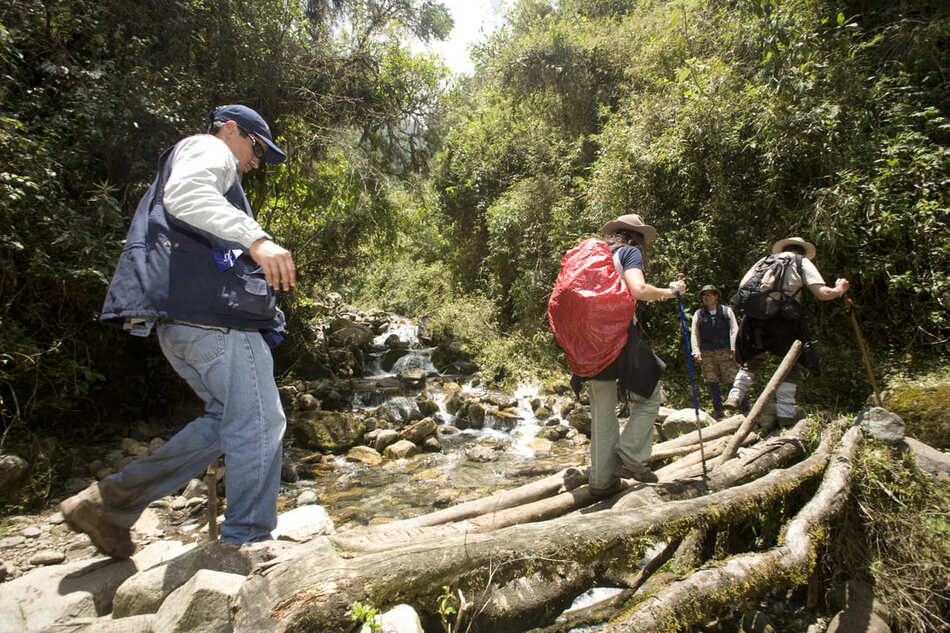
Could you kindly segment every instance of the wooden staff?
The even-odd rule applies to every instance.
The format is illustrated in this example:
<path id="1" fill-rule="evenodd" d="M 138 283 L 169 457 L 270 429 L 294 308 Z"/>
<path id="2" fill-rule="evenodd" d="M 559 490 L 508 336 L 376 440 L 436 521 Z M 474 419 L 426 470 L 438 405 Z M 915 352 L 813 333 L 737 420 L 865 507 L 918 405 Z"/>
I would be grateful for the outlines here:
<path id="1" fill-rule="evenodd" d="M 722 464 L 734 457 L 738 448 L 750 431 L 753 424 L 764 408 L 767 401 L 794 365 L 803 347 L 802 341 L 796 340 L 791 347 L 769 382 L 756 401 L 753 407 L 720 456 L 717 465 Z"/>
<path id="2" fill-rule="evenodd" d="M 865 342 L 863 338 L 853 309 L 851 297 L 845 298 L 846 306 L 846 311 L 850 314 L 852 326 L 856 336 L 862 355 L 865 366 L 875 395 L 876 401 L 879 407 L 883 407 L 879 389 L 873 372 Z"/>
<path id="3" fill-rule="evenodd" d="M 218 458 L 215 458 L 208 466 L 205 479 L 208 490 L 207 494 L 208 500 L 208 537 L 209 541 L 214 541 L 218 539 L 217 520 L 217 476 Z"/>

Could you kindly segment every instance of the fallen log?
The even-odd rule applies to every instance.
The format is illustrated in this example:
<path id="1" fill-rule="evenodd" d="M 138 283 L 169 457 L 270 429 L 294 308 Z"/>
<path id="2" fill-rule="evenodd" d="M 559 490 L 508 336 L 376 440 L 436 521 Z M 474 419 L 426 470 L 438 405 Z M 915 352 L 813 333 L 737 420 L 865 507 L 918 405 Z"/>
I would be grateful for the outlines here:
<path id="1" fill-rule="evenodd" d="M 863 434 L 859 427 L 851 427 L 835 450 L 817 493 L 782 531 L 779 545 L 765 552 L 742 555 L 700 570 L 656 593 L 637 608 L 633 614 L 603 630 L 615 633 L 685 630 L 720 607 L 750 599 L 763 590 L 784 584 L 793 585 L 806 583 L 814 566 L 816 549 L 820 544 L 824 528 L 843 506 L 847 498 L 854 457 L 863 439 Z"/>
<path id="2" fill-rule="evenodd" d="M 424 617 L 437 618 L 438 598 L 446 585 L 462 590 L 466 596 L 479 596 L 487 585 L 501 586 L 536 574 L 546 578 L 558 578 L 565 568 L 606 569 L 617 566 L 625 567 L 641 556 L 646 545 L 664 535 L 675 537 L 693 529 L 750 516 L 821 472 L 827 459 L 830 440 L 822 443 L 812 456 L 785 470 L 775 470 L 752 482 L 699 498 L 630 509 L 610 509 L 578 516 L 564 516 L 546 521 L 512 526 L 485 533 L 459 534 L 400 544 L 386 551 L 354 555 L 342 549 L 345 543 L 331 537 L 319 538 L 296 552 L 293 559 L 279 562 L 250 575 L 235 600 L 234 633 L 284 631 L 346 632 L 353 625 L 345 613 L 355 600 L 381 607 L 409 601 Z M 552 620 L 556 613 L 542 608 L 532 614 L 536 622 Z M 492 631 L 504 631 L 504 622 L 491 621 Z"/>
<path id="3" fill-rule="evenodd" d="M 794 365 L 802 349 L 803 345 L 800 340 L 796 340 L 792 345 L 762 392 L 759 396 L 751 410 L 716 463 L 717 467 L 734 457 L 739 446 L 763 410 L 769 398 L 771 398 L 778 386 Z"/>

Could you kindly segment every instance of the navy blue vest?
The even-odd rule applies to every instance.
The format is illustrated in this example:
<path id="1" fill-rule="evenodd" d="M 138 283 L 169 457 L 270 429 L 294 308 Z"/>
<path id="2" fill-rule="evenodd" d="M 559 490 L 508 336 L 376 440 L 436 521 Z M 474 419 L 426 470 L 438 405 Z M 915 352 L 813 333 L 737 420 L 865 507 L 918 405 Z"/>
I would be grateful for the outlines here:
<path id="1" fill-rule="evenodd" d="M 711 315 L 705 307 L 699 309 L 700 317 L 699 330 L 700 350 L 730 349 L 730 323 L 722 305 L 717 305 L 716 311 Z"/>
<path id="2" fill-rule="evenodd" d="M 159 157 L 157 177 L 139 203 L 105 300 L 100 318 L 103 322 L 121 327 L 127 318 L 135 317 L 150 320 L 170 320 L 248 330 L 263 329 L 284 330 L 284 314 L 276 307 L 276 293 L 267 285 L 262 271 L 247 253 L 243 253 L 231 268 L 221 271 L 215 261 L 213 249 L 244 248 L 240 244 L 225 242 L 178 220 L 166 212 L 163 200 L 164 187 L 171 170 L 172 147 Z M 238 178 L 235 183 L 224 195 L 231 204 L 253 218 L 253 214 Z"/>

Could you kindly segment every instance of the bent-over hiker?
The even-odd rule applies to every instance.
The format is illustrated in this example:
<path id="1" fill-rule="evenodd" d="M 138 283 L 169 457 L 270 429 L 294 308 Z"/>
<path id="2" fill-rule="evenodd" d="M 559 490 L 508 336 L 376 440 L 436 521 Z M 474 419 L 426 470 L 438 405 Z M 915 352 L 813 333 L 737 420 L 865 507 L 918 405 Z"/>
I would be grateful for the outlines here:
<path id="1" fill-rule="evenodd" d="M 714 407 L 713 417 L 720 420 L 724 415 L 721 391 L 721 385 L 725 385 L 727 389 L 731 386 L 738 369 L 738 365 L 735 360 L 735 344 L 738 326 L 733 310 L 719 303 L 720 290 L 715 285 L 705 285 L 699 293 L 704 306 L 696 310 L 692 318 L 691 327 L 691 347 L 694 360 L 700 363 L 703 377 Z"/>
<path id="2" fill-rule="evenodd" d="M 804 377 L 803 366 L 816 376 L 820 371 L 819 361 L 810 339 L 801 304 L 801 290 L 806 286 L 818 300 L 827 301 L 842 297 L 850 286 L 846 278 L 837 279 L 834 287 L 828 287 L 813 261 L 816 251 L 816 247 L 799 236 L 776 241 L 771 252 L 778 259 L 786 259 L 785 273 L 782 282 L 782 306 L 774 316 L 766 319 L 754 318 L 744 315 L 740 324 L 737 340 L 736 354 L 740 367 L 724 406 L 728 409 L 738 409 L 742 400 L 747 394 L 755 372 L 765 363 L 760 354 L 767 351 L 782 359 L 796 339 L 805 344 L 802 356 L 775 391 L 777 423 L 782 427 L 790 426 L 796 419 L 796 390 Z M 758 267 L 767 258 L 761 258 L 746 274 L 740 283 L 740 290 L 754 276 Z"/>
<path id="3" fill-rule="evenodd" d="M 225 105 L 212 111 L 210 132 L 185 138 L 160 156 L 156 180 L 139 203 L 103 307 L 101 320 L 143 337 L 156 330 L 164 357 L 205 403 L 205 413 L 188 424 L 156 451 L 62 502 L 61 509 L 70 527 L 88 534 L 95 545 L 106 554 L 122 558 L 133 554 L 130 527 L 150 502 L 175 491 L 223 454 L 225 458 L 227 507 L 220 538 L 234 544 L 268 539 L 277 521 L 276 505 L 282 457 L 281 442 L 286 424 L 273 373 L 271 346 L 279 342 L 285 316 L 276 306 L 276 290 L 295 286 L 295 270 L 291 254 L 273 241 L 256 220 L 242 188 L 241 177 L 264 162 L 276 164 L 287 158 L 274 142 L 268 125 L 258 113 L 244 105 Z"/>
<path id="4" fill-rule="evenodd" d="M 619 490 L 619 478 L 632 478 L 642 482 L 655 482 L 659 480 L 646 463 L 652 451 L 654 423 L 660 404 L 659 378 L 665 366 L 641 336 L 635 322 L 629 326 L 627 342 L 613 362 L 598 374 L 588 379 L 592 421 L 591 436 L 591 463 L 589 481 L 591 493 L 597 498 L 608 497 Z M 646 246 L 656 238 L 656 230 L 636 214 L 628 214 L 606 223 L 602 229 L 602 234 L 613 252 L 624 284 L 635 301 L 650 301 L 676 298 L 676 292 L 685 293 L 686 286 L 683 280 L 673 281 L 668 288 L 658 288 L 645 281 Z M 616 412 L 618 379 L 622 390 L 632 395 L 627 423 L 621 435 Z"/>

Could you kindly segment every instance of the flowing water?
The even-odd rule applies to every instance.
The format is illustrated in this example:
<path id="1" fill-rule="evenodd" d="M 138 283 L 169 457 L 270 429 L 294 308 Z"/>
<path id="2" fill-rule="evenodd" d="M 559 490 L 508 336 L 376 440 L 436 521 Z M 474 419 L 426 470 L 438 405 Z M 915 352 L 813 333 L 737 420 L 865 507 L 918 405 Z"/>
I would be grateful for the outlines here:
<path id="1" fill-rule="evenodd" d="M 440 427 L 438 436 L 442 452 L 424 453 L 407 459 L 385 460 L 377 466 L 351 462 L 341 456 L 334 458 L 325 474 L 284 487 L 281 494 L 292 499 L 302 490 L 312 489 L 335 522 L 337 529 L 415 516 L 527 483 L 569 465 L 584 464 L 587 446 L 577 446 L 565 438 L 551 444 L 541 441 L 532 446 L 542 425 L 535 417 L 530 401 L 538 396 L 536 387 L 525 385 L 516 391 L 518 421 L 511 427 L 511 421 L 487 415 L 484 429 L 451 430 L 457 418 L 446 409 L 445 404 L 455 388 L 450 377 L 439 376 L 430 358 L 431 349 L 419 346 L 417 327 L 408 322 L 400 322 L 375 339 L 366 364 L 369 378 L 392 377 L 405 368 L 423 369 L 428 376 L 426 390 L 429 397 L 440 406 L 437 416 Z M 382 358 L 388 349 L 386 343 L 394 335 L 409 346 L 409 353 L 399 359 L 389 372 L 382 369 Z M 357 396 L 353 410 L 371 411 L 380 405 L 367 396 Z M 467 452 L 477 446 L 488 447 L 492 461 L 474 461 Z M 468 382 L 458 384 L 465 393 L 481 396 L 488 392 Z"/>

